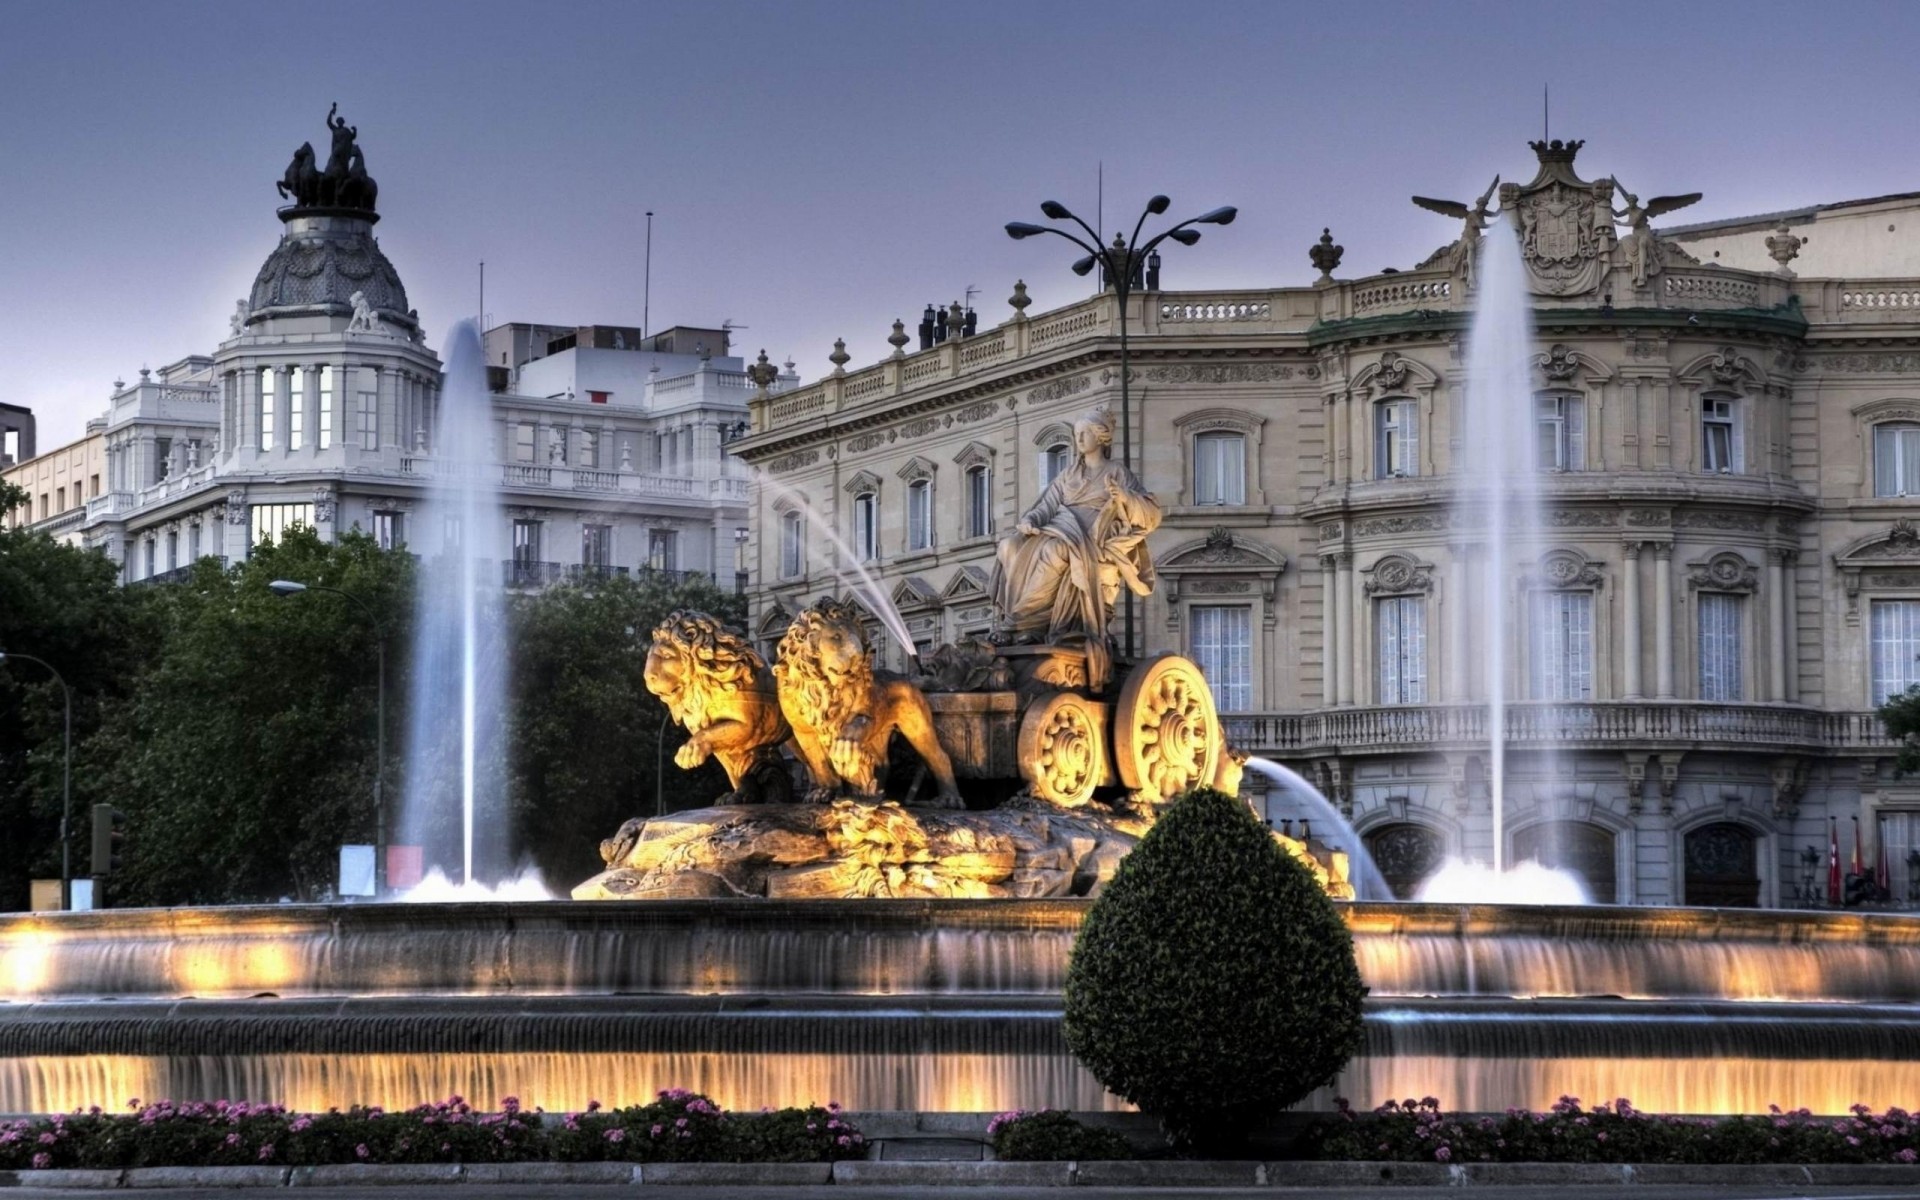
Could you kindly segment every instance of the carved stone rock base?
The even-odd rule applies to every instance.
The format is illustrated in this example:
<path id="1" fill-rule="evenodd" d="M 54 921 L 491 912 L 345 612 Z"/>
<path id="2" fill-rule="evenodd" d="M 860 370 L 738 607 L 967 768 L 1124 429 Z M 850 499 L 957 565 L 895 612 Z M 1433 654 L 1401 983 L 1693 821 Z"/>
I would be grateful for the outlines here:
<path id="1" fill-rule="evenodd" d="M 610 868 L 573 889 L 573 899 L 668 899 L 735 896 L 786 898 L 1037 898 L 1096 894 L 1149 826 L 1145 820 L 1092 805 L 1069 812 L 1029 798 L 1018 798 L 990 811 L 973 812 L 908 809 L 898 804 L 841 800 L 828 805 L 727 806 L 685 811 L 650 820 L 632 820 L 602 846 Z"/>

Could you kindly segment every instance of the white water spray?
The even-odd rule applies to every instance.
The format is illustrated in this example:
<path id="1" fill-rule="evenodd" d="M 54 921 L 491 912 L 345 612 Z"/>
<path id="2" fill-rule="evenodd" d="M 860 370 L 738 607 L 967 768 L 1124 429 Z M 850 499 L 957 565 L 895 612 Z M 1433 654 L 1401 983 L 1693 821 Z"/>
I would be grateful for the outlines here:
<path id="1" fill-rule="evenodd" d="M 764 470 L 754 469 L 755 481 L 796 505 L 806 514 L 807 524 L 802 549 L 808 560 L 830 568 L 840 582 L 852 588 L 865 603 L 867 608 L 883 623 L 909 658 L 917 658 L 916 646 L 903 618 L 880 583 L 867 569 L 853 549 L 839 536 L 832 522 L 817 512 L 801 492 L 776 480 Z M 811 535 L 816 531 L 823 534 L 840 553 L 842 563 L 854 573 L 854 578 L 849 578 L 845 570 L 833 565 L 811 541 Z"/>
<path id="2" fill-rule="evenodd" d="M 1279 763 L 1261 757 L 1249 757 L 1246 766 L 1278 785 L 1317 822 L 1319 839 L 1336 849 L 1344 850 L 1349 856 L 1349 877 L 1355 888 L 1355 898 L 1362 901 L 1391 901 L 1395 897 L 1361 838 L 1328 798 L 1303 776 Z"/>

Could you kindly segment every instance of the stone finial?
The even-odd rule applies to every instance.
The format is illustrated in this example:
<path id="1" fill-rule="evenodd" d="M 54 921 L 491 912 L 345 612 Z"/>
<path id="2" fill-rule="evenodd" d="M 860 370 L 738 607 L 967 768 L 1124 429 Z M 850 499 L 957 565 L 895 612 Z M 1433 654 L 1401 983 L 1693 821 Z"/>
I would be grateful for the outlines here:
<path id="1" fill-rule="evenodd" d="M 850 361 L 850 355 L 846 352 L 844 339 L 836 338 L 832 352 L 828 357 L 834 368 L 833 375 L 840 376 L 845 374 L 845 364 Z"/>
<path id="2" fill-rule="evenodd" d="M 904 346 L 911 340 L 905 332 L 904 321 L 897 319 L 892 325 L 892 331 L 887 340 L 894 348 L 892 357 L 897 359 L 904 357 Z"/>
<path id="3" fill-rule="evenodd" d="M 1015 321 L 1026 321 L 1025 312 L 1032 302 L 1023 280 L 1017 280 L 1012 295 L 1007 302 L 1015 309 Z"/>
<path id="4" fill-rule="evenodd" d="M 757 361 L 748 367 L 746 373 L 749 380 L 757 387 L 760 398 L 766 398 L 770 385 L 778 379 L 778 370 L 769 360 L 766 352 L 763 348 L 759 353 Z"/>
<path id="5" fill-rule="evenodd" d="M 1793 234 L 1790 226 L 1784 219 L 1776 228 L 1773 235 L 1766 239 L 1765 243 L 1770 255 L 1778 264 L 1777 273 L 1786 276 L 1791 276 L 1795 273 L 1787 265 L 1796 258 L 1805 240 Z"/>
<path id="6" fill-rule="evenodd" d="M 1323 228 L 1323 233 L 1317 244 L 1309 249 L 1310 262 L 1321 273 L 1315 281 L 1316 286 L 1334 283 L 1332 273 L 1340 264 L 1345 248 L 1334 243 L 1330 233 L 1330 227 Z"/>
<path id="7" fill-rule="evenodd" d="M 964 336 L 963 332 L 965 321 L 965 311 L 960 301 L 954 300 L 948 310 L 948 329 L 950 338 L 958 338 Z"/>

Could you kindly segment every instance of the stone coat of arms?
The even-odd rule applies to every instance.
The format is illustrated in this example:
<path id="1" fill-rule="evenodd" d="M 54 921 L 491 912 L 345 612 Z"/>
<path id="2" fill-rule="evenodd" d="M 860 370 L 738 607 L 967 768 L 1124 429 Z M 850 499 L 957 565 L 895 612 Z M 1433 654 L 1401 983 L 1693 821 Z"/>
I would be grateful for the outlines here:
<path id="1" fill-rule="evenodd" d="M 1606 276 L 1615 242 L 1614 216 L 1611 205 L 1616 186 L 1611 177 L 1591 182 L 1580 179 L 1573 169 L 1573 161 L 1583 141 L 1530 142 L 1539 160 L 1539 170 L 1532 182 L 1501 187 L 1501 208 L 1514 213 L 1534 294 L 1558 296 L 1578 295 L 1594 291 Z"/>

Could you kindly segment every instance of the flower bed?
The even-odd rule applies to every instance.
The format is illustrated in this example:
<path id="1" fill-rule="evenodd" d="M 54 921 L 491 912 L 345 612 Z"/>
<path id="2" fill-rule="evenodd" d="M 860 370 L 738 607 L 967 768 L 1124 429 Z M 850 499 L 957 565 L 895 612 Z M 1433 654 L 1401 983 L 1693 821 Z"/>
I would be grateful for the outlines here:
<path id="1" fill-rule="evenodd" d="M 1442 1112 L 1437 1099 L 1388 1102 L 1370 1113 L 1356 1113 L 1341 1099 L 1339 1116 L 1317 1125 L 1302 1148 L 1304 1158 L 1371 1161 L 1736 1164 L 1879 1163 L 1911 1164 L 1920 1161 L 1920 1119 L 1896 1107 L 1877 1114 L 1864 1105 L 1855 1105 L 1847 1117 L 1817 1117 L 1805 1109 L 1785 1112 L 1775 1105 L 1767 1116 L 1687 1117 L 1642 1113 L 1623 1098 L 1584 1110 L 1576 1098 L 1564 1097 L 1544 1113 L 1512 1108 L 1502 1116 L 1472 1116 Z"/>
<path id="2" fill-rule="evenodd" d="M 1127 1159 L 1133 1157 L 1132 1147 L 1125 1137 L 1113 1131 L 1088 1127 L 1064 1111 L 1046 1109 L 1031 1112 L 1019 1111 L 1001 1113 L 990 1121 L 987 1129 L 996 1158 L 1007 1161 L 1081 1161 Z"/>
<path id="3" fill-rule="evenodd" d="M 228 1102 L 131 1104 L 130 1114 L 107 1114 L 99 1110 L 0 1124 L 0 1169 L 118 1168 L 164 1166 L 625 1161 L 646 1162 L 824 1162 L 864 1156 L 867 1139 L 832 1106 L 728 1114 L 702 1095 L 675 1088 L 661 1092 L 653 1103 L 607 1111 L 595 1100 L 583 1112 L 556 1114 L 524 1110 L 513 1096 L 501 1100 L 498 1113 L 476 1113 L 462 1097 L 399 1112 L 366 1107 L 299 1115 L 279 1106 Z"/>

